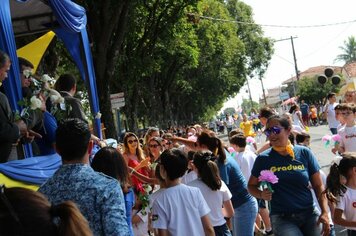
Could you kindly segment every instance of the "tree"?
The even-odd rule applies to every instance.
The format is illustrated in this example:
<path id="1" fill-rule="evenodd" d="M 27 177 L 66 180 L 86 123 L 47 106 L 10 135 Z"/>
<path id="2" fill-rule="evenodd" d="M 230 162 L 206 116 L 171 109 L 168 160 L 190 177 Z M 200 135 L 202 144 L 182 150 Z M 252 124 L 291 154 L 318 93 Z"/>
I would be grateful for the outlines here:
<path id="1" fill-rule="evenodd" d="M 92 41 L 92 49 L 93 61 L 95 69 L 96 79 L 100 108 L 102 115 L 102 121 L 106 124 L 106 137 L 117 137 L 110 101 L 110 93 L 118 92 L 111 89 L 110 83 L 114 78 L 115 67 L 116 67 L 126 32 L 129 18 L 128 12 L 134 8 L 137 3 L 135 0 L 120 0 L 122 1 L 109 0 L 95 1 L 91 0 L 77 0 L 77 2 L 85 8 L 87 12 L 88 26 L 88 31 L 89 37 Z"/>
<path id="2" fill-rule="evenodd" d="M 197 0 L 148 0 L 116 1 L 112 0 L 92 1 L 77 0 L 87 9 L 89 36 L 93 43 L 92 51 L 96 73 L 100 107 L 103 121 L 106 127 L 107 137 L 116 137 L 110 101 L 109 97 L 110 93 L 124 92 L 126 105 L 123 109 L 128 121 L 129 130 L 136 131 L 139 125 L 139 121 L 148 125 L 156 125 L 163 128 L 172 124 L 187 123 L 206 120 L 221 108 L 226 98 L 234 96 L 244 83 L 246 78 L 253 70 L 266 67 L 272 52 L 271 40 L 263 37 L 263 31 L 255 24 L 237 24 L 229 21 L 235 20 L 252 22 L 252 9 L 239 1 Z M 199 19 L 199 15 L 204 15 L 228 21 L 220 21 Z"/>
<path id="3" fill-rule="evenodd" d="M 323 85 L 320 84 L 317 80 L 316 76 L 314 77 L 304 77 L 297 82 L 297 95 L 299 96 L 299 100 L 305 100 L 307 103 L 312 104 L 323 104 L 323 102 L 328 93 L 333 92 L 337 93 L 340 89 L 340 84 L 342 84 L 342 82 L 337 85 L 336 86 L 332 84 L 330 80 L 329 80 Z"/>
<path id="4" fill-rule="evenodd" d="M 224 109 L 223 113 L 224 115 L 228 114 L 232 116 L 236 113 L 236 112 L 235 108 L 231 107 L 227 107 L 229 108 Z"/>
<path id="5" fill-rule="evenodd" d="M 346 64 L 351 62 L 356 61 L 356 40 L 354 36 L 351 36 L 348 38 L 349 39 L 344 41 L 344 45 L 339 47 L 343 52 L 343 53 L 338 55 L 335 60 L 336 61 L 342 61 Z"/>
<path id="6" fill-rule="evenodd" d="M 252 101 L 252 106 L 253 106 L 251 109 L 251 101 L 248 99 L 243 99 L 243 101 L 241 105 L 242 109 L 244 113 L 249 114 L 251 113 L 252 108 L 257 111 L 259 110 L 259 103 L 258 103 L 254 101 Z"/>

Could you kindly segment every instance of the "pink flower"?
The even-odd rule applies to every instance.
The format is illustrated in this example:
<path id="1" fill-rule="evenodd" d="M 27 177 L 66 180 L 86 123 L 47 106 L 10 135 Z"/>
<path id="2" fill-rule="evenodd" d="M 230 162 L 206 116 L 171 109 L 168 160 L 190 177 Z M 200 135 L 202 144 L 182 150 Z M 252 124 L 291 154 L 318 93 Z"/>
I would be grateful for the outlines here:
<path id="1" fill-rule="evenodd" d="M 327 142 L 331 140 L 331 136 L 329 135 L 325 135 L 322 137 L 322 141 Z"/>
<path id="2" fill-rule="evenodd" d="M 230 153 L 234 153 L 235 152 L 234 148 L 230 147 L 228 147 L 229 154 Z"/>
<path id="3" fill-rule="evenodd" d="M 250 144 L 255 142 L 255 139 L 254 138 L 249 136 L 249 137 L 246 138 L 246 142 Z"/>
<path id="4" fill-rule="evenodd" d="M 332 135 L 332 140 L 335 142 L 340 142 L 341 140 L 341 136 L 338 134 L 334 135 Z"/>
<path id="5" fill-rule="evenodd" d="M 262 170 L 260 173 L 260 177 L 259 175 L 258 179 L 261 183 L 262 181 L 274 184 L 277 183 L 278 183 L 278 177 L 274 174 L 275 173 L 269 170 Z"/>

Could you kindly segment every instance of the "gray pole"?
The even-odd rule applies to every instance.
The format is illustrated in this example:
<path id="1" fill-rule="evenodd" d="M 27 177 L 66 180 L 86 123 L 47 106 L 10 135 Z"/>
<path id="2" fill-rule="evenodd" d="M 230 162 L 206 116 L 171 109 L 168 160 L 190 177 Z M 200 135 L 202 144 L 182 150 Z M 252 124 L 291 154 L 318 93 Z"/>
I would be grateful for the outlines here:
<path id="1" fill-rule="evenodd" d="M 292 48 L 294 61 L 296 76 L 298 82 L 299 80 L 299 74 L 298 70 L 296 57 L 295 52 L 293 40 L 293 37 L 292 36 L 290 37 L 291 41 Z"/>
<path id="2" fill-rule="evenodd" d="M 251 92 L 249 84 L 248 79 L 246 80 L 249 94 L 249 97 L 251 105 L 251 111 L 253 107 L 253 102 L 251 94 Z"/>
<path id="3" fill-rule="evenodd" d="M 265 92 L 264 85 L 262 80 L 262 76 L 260 74 L 260 78 L 259 78 L 261 83 L 263 94 L 265 105 L 267 105 L 267 102 Z"/>

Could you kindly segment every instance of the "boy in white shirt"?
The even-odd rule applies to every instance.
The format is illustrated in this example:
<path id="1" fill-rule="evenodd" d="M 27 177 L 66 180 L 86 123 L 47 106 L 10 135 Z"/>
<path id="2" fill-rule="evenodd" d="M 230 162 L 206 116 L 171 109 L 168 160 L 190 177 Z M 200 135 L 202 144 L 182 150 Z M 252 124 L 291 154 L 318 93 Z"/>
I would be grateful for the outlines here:
<path id="1" fill-rule="evenodd" d="M 324 108 L 323 113 L 324 111 L 324 118 L 326 118 L 329 126 L 329 128 L 332 134 L 337 134 L 337 128 L 340 123 L 339 122 L 336 118 L 335 109 L 335 107 L 339 104 L 337 103 L 336 102 L 336 94 L 334 93 L 330 93 L 327 95 L 328 103 Z"/>
<path id="2" fill-rule="evenodd" d="M 173 149 L 169 150 L 165 150 L 160 157 L 160 174 L 165 180 L 166 184 L 166 188 L 156 199 L 153 204 L 152 215 L 152 224 L 153 228 L 158 229 L 158 236 L 167 235 L 177 236 L 184 235 L 214 235 L 215 233 L 209 218 L 209 214 L 210 210 L 206 202 L 198 188 L 181 184 L 180 179 L 187 169 L 188 161 L 185 153 L 178 149 Z"/>
<path id="3" fill-rule="evenodd" d="M 256 158 L 256 154 L 247 149 L 246 148 L 247 143 L 246 142 L 246 137 L 240 134 L 237 134 L 230 138 L 230 144 L 235 150 L 238 153 L 234 158 L 237 162 L 246 180 L 250 179 L 251 172 L 254 162 Z"/>
<path id="4" fill-rule="evenodd" d="M 340 144 L 338 145 L 338 149 L 339 153 L 350 152 L 356 152 L 356 127 L 355 123 L 356 113 L 356 106 L 353 104 L 349 103 L 343 105 L 343 109 L 341 112 L 341 114 L 346 122 L 344 128 L 340 129 L 338 133 L 341 137 Z"/>

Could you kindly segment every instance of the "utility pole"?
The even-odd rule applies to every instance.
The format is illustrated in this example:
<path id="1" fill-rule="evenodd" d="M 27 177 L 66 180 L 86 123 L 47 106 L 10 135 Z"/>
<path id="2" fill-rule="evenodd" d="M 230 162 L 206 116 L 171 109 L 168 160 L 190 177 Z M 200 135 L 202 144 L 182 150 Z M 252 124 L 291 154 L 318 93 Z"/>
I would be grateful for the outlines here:
<path id="1" fill-rule="evenodd" d="M 298 70 L 296 57 L 295 52 L 293 40 L 293 39 L 292 35 L 290 38 L 292 47 L 294 61 L 296 76 L 298 82 L 299 80 L 299 72 Z"/>
<path id="2" fill-rule="evenodd" d="M 294 37 L 292 36 L 289 38 L 282 39 L 273 41 L 276 42 L 288 40 L 291 40 L 292 49 L 294 62 L 295 71 L 297 80 L 298 82 L 300 78 L 299 77 L 299 73 L 298 69 L 296 56 L 295 52 L 293 39 L 298 38 L 297 36 Z M 296 86 L 295 82 L 293 78 L 293 77 L 292 75 L 293 92 L 294 92 L 293 96 L 296 96 Z"/>
<path id="3" fill-rule="evenodd" d="M 262 80 L 262 76 L 260 74 L 259 77 L 260 75 L 259 79 L 261 83 L 263 93 L 264 101 L 264 102 L 267 107 L 267 102 L 265 92 L 264 85 Z"/>
<path id="4" fill-rule="evenodd" d="M 251 105 L 251 110 L 253 107 L 253 102 L 251 94 L 250 86 L 249 85 L 248 79 L 246 80 L 249 94 L 249 97 Z"/>

